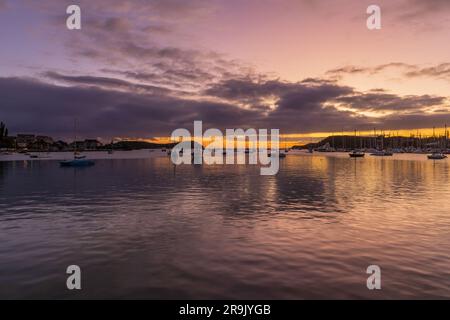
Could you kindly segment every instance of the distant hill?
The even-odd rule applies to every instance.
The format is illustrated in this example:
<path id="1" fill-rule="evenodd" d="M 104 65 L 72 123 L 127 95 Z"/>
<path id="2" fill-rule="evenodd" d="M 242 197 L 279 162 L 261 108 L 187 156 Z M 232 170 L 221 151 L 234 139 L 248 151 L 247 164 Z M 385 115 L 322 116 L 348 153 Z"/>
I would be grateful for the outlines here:
<path id="1" fill-rule="evenodd" d="M 328 144 L 331 148 L 340 149 L 376 148 L 374 149 L 387 148 L 429 147 L 434 146 L 438 146 L 446 149 L 450 144 L 449 140 L 445 136 L 435 137 L 410 137 L 394 136 L 396 137 L 382 136 L 371 137 L 369 136 L 330 136 L 316 143 L 312 143 L 292 147 L 292 149 L 315 149 Z"/>
<path id="2" fill-rule="evenodd" d="M 113 144 L 113 149 L 116 150 L 132 150 L 151 149 L 172 148 L 177 144 L 175 143 L 167 144 L 163 144 L 153 143 L 142 141 L 121 141 Z M 104 149 L 111 149 L 111 144 L 108 144 L 103 146 Z"/>

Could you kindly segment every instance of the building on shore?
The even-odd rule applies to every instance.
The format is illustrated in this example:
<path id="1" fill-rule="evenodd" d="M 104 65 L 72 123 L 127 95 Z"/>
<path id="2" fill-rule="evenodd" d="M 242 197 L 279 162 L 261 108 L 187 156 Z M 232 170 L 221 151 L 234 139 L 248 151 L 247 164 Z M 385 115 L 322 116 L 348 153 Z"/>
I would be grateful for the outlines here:
<path id="1" fill-rule="evenodd" d="M 70 149 L 75 150 L 75 149 L 81 151 L 94 151 L 102 147 L 103 145 L 98 140 L 92 139 L 87 139 L 83 141 L 75 141 L 69 144 Z"/>
<path id="2" fill-rule="evenodd" d="M 86 139 L 84 142 L 85 150 L 96 150 L 101 147 L 103 146 L 102 143 L 95 139 Z"/>
<path id="3" fill-rule="evenodd" d="M 26 149 L 32 144 L 36 141 L 36 136 L 33 134 L 18 134 L 16 140 L 16 144 L 17 148 L 22 149 Z"/>
<path id="4" fill-rule="evenodd" d="M 51 147 L 51 150 L 56 152 L 59 151 L 68 151 L 69 149 L 69 144 L 61 140 L 57 140 L 59 141 L 54 142 Z"/>

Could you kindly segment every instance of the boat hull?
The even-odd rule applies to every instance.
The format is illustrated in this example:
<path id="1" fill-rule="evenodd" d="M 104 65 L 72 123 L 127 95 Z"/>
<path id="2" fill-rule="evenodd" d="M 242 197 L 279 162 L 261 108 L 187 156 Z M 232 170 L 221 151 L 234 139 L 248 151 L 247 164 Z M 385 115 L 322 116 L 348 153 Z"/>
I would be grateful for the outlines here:
<path id="1" fill-rule="evenodd" d="M 433 160 L 442 160 L 447 158 L 448 157 L 444 155 L 440 156 L 436 156 L 430 155 L 429 154 L 428 159 Z"/>
<path id="2" fill-rule="evenodd" d="M 376 153 L 372 153 L 371 156 L 380 157 L 387 157 L 385 156 L 389 157 L 394 155 L 392 153 L 380 154 Z"/>
<path id="3" fill-rule="evenodd" d="M 361 158 L 365 157 L 365 154 L 350 154 L 348 155 L 352 158 Z"/>
<path id="4" fill-rule="evenodd" d="M 76 160 L 71 160 L 61 161 L 60 164 L 61 167 L 86 167 L 94 165 L 96 163 L 92 160 L 80 159 L 74 159 Z"/>

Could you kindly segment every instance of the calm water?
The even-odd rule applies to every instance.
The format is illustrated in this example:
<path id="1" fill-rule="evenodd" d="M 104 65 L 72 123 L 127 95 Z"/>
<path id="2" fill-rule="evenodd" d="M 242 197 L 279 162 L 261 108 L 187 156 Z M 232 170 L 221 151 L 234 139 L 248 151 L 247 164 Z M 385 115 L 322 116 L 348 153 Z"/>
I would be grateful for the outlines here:
<path id="1" fill-rule="evenodd" d="M 259 168 L 252 166 L 179 166 L 175 172 L 167 156 L 155 156 L 146 159 L 100 160 L 91 168 L 60 168 L 57 161 L 31 161 L 0 162 L 0 298 L 217 298 L 248 299 L 356 298 L 450 298 L 450 161 L 435 162 L 426 160 L 424 155 L 401 155 L 391 159 L 371 158 L 352 160 L 346 156 L 306 155 L 291 155 L 282 160 L 279 175 L 271 177 L 259 177 Z M 67 265 L 78 264 L 82 269 L 82 291 L 75 292 L 65 289 Z M 369 291 L 366 287 L 366 268 L 373 263 L 382 268 L 382 291 Z"/>

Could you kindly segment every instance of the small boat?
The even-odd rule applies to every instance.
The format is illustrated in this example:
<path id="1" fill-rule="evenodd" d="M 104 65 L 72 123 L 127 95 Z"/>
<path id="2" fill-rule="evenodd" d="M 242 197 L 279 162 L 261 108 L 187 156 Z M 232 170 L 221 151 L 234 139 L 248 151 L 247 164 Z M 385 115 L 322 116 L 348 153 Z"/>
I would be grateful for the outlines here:
<path id="1" fill-rule="evenodd" d="M 388 151 L 382 150 L 378 150 L 376 151 L 372 153 L 371 152 L 371 156 L 393 156 L 393 153 Z"/>
<path id="2" fill-rule="evenodd" d="M 112 139 L 110 144 L 111 146 L 112 147 L 108 150 L 108 154 L 111 155 L 114 153 L 114 139 Z"/>
<path id="3" fill-rule="evenodd" d="M 74 125 L 74 130 L 75 134 L 74 139 L 74 146 L 73 159 L 71 160 L 66 160 L 60 161 L 60 166 L 63 167 L 85 167 L 94 165 L 96 163 L 92 160 L 90 160 L 86 159 L 86 156 L 81 154 L 77 149 L 77 144 L 76 133 L 77 123 L 75 118 Z"/>
<path id="4" fill-rule="evenodd" d="M 168 150 L 167 151 L 167 155 L 170 156 L 171 156 L 173 151 L 174 150 L 170 149 Z M 178 151 L 178 155 L 183 156 L 184 152 L 184 150 L 182 149 Z"/>
<path id="5" fill-rule="evenodd" d="M 60 165 L 63 167 L 82 167 L 91 166 L 95 164 L 96 163 L 92 160 L 84 159 L 74 159 L 72 160 L 65 160 L 60 162 Z"/>
<path id="6" fill-rule="evenodd" d="M 277 156 L 280 158 L 286 158 L 286 154 L 285 153 L 275 152 L 271 152 L 267 155 L 270 157 Z"/>
<path id="7" fill-rule="evenodd" d="M 441 153 L 434 153 L 430 155 L 428 155 L 428 159 L 433 160 L 440 160 L 445 159 L 448 157 L 445 154 Z"/>
<path id="8" fill-rule="evenodd" d="M 355 158 L 361 158 L 365 156 L 365 153 L 361 151 L 353 150 L 355 151 L 350 152 L 349 155 L 350 157 Z"/>
<path id="9" fill-rule="evenodd" d="M 29 157 L 32 159 L 48 159 L 52 157 L 48 155 L 41 155 L 31 154 Z"/>

